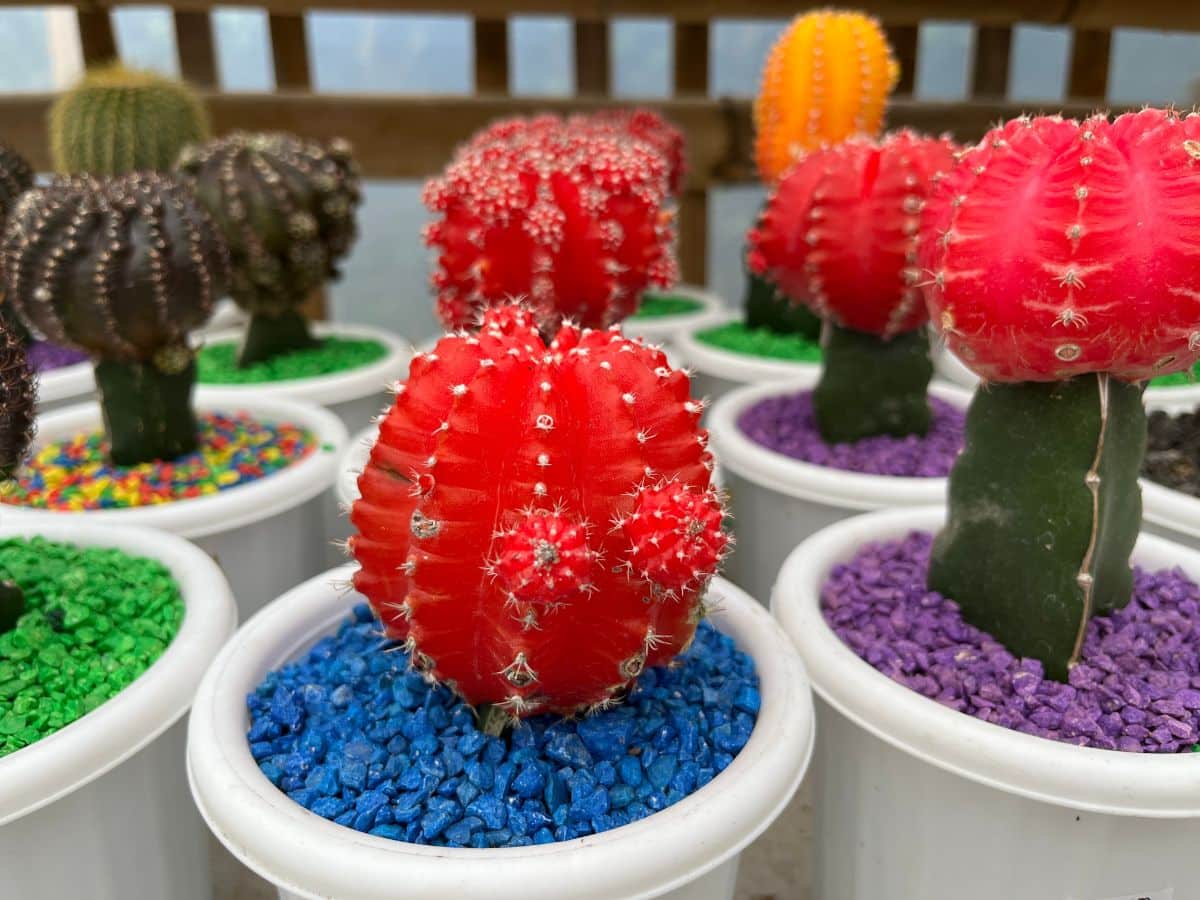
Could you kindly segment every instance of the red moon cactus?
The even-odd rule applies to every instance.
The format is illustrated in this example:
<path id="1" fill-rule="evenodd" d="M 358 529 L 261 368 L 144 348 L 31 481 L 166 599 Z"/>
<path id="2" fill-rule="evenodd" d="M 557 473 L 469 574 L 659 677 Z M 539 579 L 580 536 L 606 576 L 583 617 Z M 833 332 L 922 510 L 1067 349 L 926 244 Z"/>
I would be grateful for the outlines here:
<path id="1" fill-rule="evenodd" d="M 806 156 L 790 168 L 776 187 L 758 224 L 748 234 L 748 266 L 795 302 L 801 303 L 838 326 L 887 338 L 916 329 L 926 321 L 927 313 L 918 286 L 916 239 L 921 211 L 935 178 L 952 165 L 955 146 L 948 138 L 929 138 L 900 130 L 878 142 L 865 138 L 853 139 Z"/>
<path id="2" fill-rule="evenodd" d="M 475 328 L 485 307 L 525 297 L 545 328 L 569 319 L 587 327 L 608 327 L 633 312 L 646 286 L 673 284 L 677 273 L 672 248 L 672 214 L 666 208 L 670 164 L 658 148 L 617 128 L 586 123 L 579 126 L 550 117 L 497 123 L 462 148 L 443 174 L 426 185 L 424 203 L 438 218 L 426 228 L 426 243 L 438 249 L 438 267 L 433 277 L 439 316 L 448 328 Z"/>
<path id="3" fill-rule="evenodd" d="M 963 152 L 956 168 L 942 180 L 927 207 L 922 227 L 921 263 L 930 315 L 953 351 L 985 381 L 1058 381 L 1090 372 L 1105 372 L 1129 382 L 1192 367 L 1200 352 L 1200 117 L 1149 108 L 1111 120 L 1099 115 L 1081 122 L 1054 117 L 1017 119 L 991 131 L 979 144 Z"/>
<path id="4" fill-rule="evenodd" d="M 544 712 L 571 713 L 605 705 L 648 665 L 664 664 L 689 644 L 703 610 L 703 593 L 730 541 L 721 529 L 722 509 L 709 479 L 712 462 L 686 375 L 669 367 L 663 354 L 611 331 L 591 331 L 565 325 L 547 345 L 539 335 L 532 315 L 517 305 L 489 309 L 477 336 L 448 336 L 412 363 L 409 379 L 382 424 L 351 515 L 358 532 L 349 545 L 361 566 L 353 583 L 370 601 L 390 636 L 404 642 L 418 670 L 449 685 L 470 703 L 497 705 L 515 717 Z"/>

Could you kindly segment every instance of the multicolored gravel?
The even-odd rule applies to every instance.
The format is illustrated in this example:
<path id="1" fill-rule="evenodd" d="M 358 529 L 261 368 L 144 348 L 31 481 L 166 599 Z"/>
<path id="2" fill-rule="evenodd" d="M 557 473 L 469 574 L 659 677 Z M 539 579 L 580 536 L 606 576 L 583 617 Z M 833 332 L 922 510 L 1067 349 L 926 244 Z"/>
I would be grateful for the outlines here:
<path id="1" fill-rule="evenodd" d="M 0 581 L 14 581 L 25 593 L 26 610 L 13 629 L 0 635 L 0 757 L 28 746 L 84 716 L 132 683 L 161 656 L 177 633 L 185 612 L 179 586 L 162 563 L 108 548 L 85 548 L 38 538 L 13 538 L 0 541 Z"/>
<path id="2" fill-rule="evenodd" d="M 147 506 L 213 494 L 258 480 L 301 460 L 317 449 L 314 434 L 291 424 L 268 424 L 255 421 L 246 414 L 230 415 L 211 413 L 200 416 L 200 449 L 177 460 L 152 462 L 128 467 L 113 466 L 108 460 L 107 443 L 102 432 L 79 433 L 75 438 L 46 445 L 19 472 L 14 481 L 0 489 L 0 503 L 54 510 L 73 511 Z"/>
<path id="3" fill-rule="evenodd" d="M 340 373 L 365 366 L 385 357 L 389 348 L 377 340 L 330 337 L 323 339 L 318 347 L 291 352 L 245 368 L 237 366 L 238 344 L 234 340 L 207 344 L 197 353 L 197 379 L 200 384 L 257 384 L 300 379 Z"/>

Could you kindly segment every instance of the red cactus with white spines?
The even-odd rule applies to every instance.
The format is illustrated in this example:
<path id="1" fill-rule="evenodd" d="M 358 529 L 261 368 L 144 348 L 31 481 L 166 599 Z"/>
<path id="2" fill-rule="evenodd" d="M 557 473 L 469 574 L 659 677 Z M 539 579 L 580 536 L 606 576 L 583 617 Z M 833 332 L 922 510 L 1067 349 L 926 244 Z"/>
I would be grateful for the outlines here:
<path id="1" fill-rule="evenodd" d="M 938 175 L 951 167 L 956 147 L 948 138 L 930 138 L 899 130 L 878 141 L 860 137 L 805 156 L 791 167 L 776 186 L 757 225 L 748 232 L 748 263 L 752 271 L 771 282 L 794 302 L 801 303 L 839 326 L 887 338 L 919 328 L 928 317 L 918 286 L 916 238 L 925 199 Z"/>
<path id="2" fill-rule="evenodd" d="M 599 111 L 586 118 L 599 125 L 613 127 L 638 140 L 644 141 L 659 151 L 668 163 L 668 187 L 672 195 L 679 194 L 686 172 L 685 138 L 680 130 L 655 112 L 644 108 Z"/>
<path id="3" fill-rule="evenodd" d="M 654 146 L 608 127 L 574 127 L 553 117 L 499 122 L 464 146 L 442 175 L 425 186 L 424 203 L 438 218 L 426 228 L 426 243 L 438 249 L 438 266 L 433 276 L 439 316 L 449 328 L 474 328 L 484 307 L 525 297 L 545 329 L 569 318 L 586 327 L 606 327 L 631 314 L 646 287 L 674 283 L 677 273 L 673 252 L 673 215 L 667 210 L 669 162 Z"/>
<path id="4" fill-rule="evenodd" d="M 479 334 L 446 336 L 432 352 L 414 358 L 408 381 L 383 421 L 351 515 L 357 532 L 349 544 L 360 565 L 353 584 L 368 598 L 392 638 L 405 641 L 417 669 L 451 686 L 470 703 L 496 705 L 517 716 L 543 712 L 572 713 L 608 703 L 647 665 L 664 664 L 689 643 L 703 610 L 702 595 L 730 541 L 721 529 L 722 509 L 710 479 L 712 463 L 686 374 L 670 368 L 663 353 L 609 331 L 564 326 L 548 344 L 540 337 L 534 315 L 519 306 L 488 309 Z"/>
<path id="5" fill-rule="evenodd" d="M 1110 120 L 1101 114 L 1080 122 L 1053 117 L 1015 119 L 989 132 L 939 184 L 927 208 L 922 226 L 921 263 L 931 317 L 953 351 L 983 379 L 993 381 L 1055 381 L 1090 372 L 1106 372 L 1130 382 L 1191 367 L 1200 356 L 1200 331 L 1196 326 L 1200 297 L 1200 208 L 1194 201 L 1200 173 L 1200 116 L 1149 109 Z"/>

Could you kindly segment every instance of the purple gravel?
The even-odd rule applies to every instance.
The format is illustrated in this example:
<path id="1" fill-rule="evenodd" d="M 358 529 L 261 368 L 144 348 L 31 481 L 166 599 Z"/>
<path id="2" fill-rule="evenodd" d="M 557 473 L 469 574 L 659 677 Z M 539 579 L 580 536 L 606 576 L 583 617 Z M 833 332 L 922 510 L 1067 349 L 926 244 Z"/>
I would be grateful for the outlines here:
<path id="1" fill-rule="evenodd" d="M 33 371 L 40 373 L 78 363 L 88 359 L 86 354 L 72 348 L 68 348 L 45 341 L 33 341 L 26 349 L 28 364 Z"/>
<path id="2" fill-rule="evenodd" d="M 902 541 L 864 545 L 850 563 L 837 566 L 822 589 L 823 616 L 840 638 L 859 656 L 888 677 L 951 708 L 1017 731 L 1077 745 L 1134 752 L 1172 753 L 1190 750 L 1200 737 L 1200 588 L 1178 569 L 1148 572 L 1136 567 L 1133 598 L 1124 610 L 1090 621 L 1080 662 L 1071 671 L 1068 684 L 1045 679 L 1040 661 L 1015 657 L 986 633 L 964 622 L 956 603 L 925 587 L 932 535 L 915 532 Z"/>
<path id="3" fill-rule="evenodd" d="M 766 448 L 794 459 L 830 468 L 879 475 L 911 477 L 943 477 L 948 475 L 963 443 L 965 412 L 934 396 L 929 398 L 933 413 L 933 421 L 927 435 L 900 438 L 885 436 L 864 439 L 856 442 L 830 445 L 818 433 L 809 390 L 799 393 L 767 398 L 746 409 L 738 419 L 738 426 L 750 439 Z"/>

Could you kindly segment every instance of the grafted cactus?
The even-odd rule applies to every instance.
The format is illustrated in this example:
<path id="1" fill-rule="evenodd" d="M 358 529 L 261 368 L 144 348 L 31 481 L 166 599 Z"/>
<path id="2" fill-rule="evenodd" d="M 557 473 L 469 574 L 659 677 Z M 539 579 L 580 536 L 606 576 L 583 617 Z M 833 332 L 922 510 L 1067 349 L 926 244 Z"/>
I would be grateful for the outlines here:
<path id="1" fill-rule="evenodd" d="M 186 334 L 206 321 L 227 280 L 227 255 L 211 220 L 187 187 L 168 175 L 141 173 L 112 179 L 70 178 L 27 192 L 12 213 L 3 241 L 8 299 L 24 319 L 53 342 L 77 347 L 93 357 L 113 461 L 120 465 L 180 457 L 196 447 L 196 420 L 190 404 L 196 369 Z"/>
<path id="2" fill-rule="evenodd" d="M 230 249 L 232 268 L 231 297 L 252 316 L 238 360 L 242 367 L 318 344 L 299 309 L 310 293 L 326 281 L 339 277 L 338 265 L 357 238 L 356 211 L 362 197 L 350 143 L 338 138 L 326 144 L 282 133 L 234 133 L 201 146 L 188 147 L 178 166 L 194 183 L 198 196 L 221 230 Z"/>
<path id="3" fill-rule="evenodd" d="M 371 602 L 391 638 L 404 641 L 416 668 L 450 686 L 469 702 L 519 717 L 540 712 L 574 713 L 610 704 L 645 666 L 665 663 L 689 643 L 703 611 L 703 593 L 730 541 L 721 530 L 722 510 L 710 480 L 711 459 L 685 373 L 670 369 L 663 354 L 611 331 L 592 331 L 566 326 L 546 345 L 530 313 L 513 305 L 487 310 L 478 336 L 448 336 L 413 362 L 408 381 L 383 421 L 350 518 L 359 532 L 349 543 L 361 566 L 353 583 Z"/>
<path id="4" fill-rule="evenodd" d="M 565 122 L 553 117 L 498 122 L 463 147 L 442 175 L 425 186 L 425 204 L 438 218 L 427 227 L 426 242 L 438 249 L 438 268 L 433 277 L 439 316 L 449 328 L 475 327 L 485 307 L 526 297 L 545 328 L 550 332 L 566 318 L 588 327 L 608 327 L 632 313 L 646 287 L 672 285 L 678 276 L 672 249 L 672 214 L 666 207 L 670 162 L 655 146 L 586 119 Z"/>
<path id="5" fill-rule="evenodd" d="M 24 457 L 33 436 L 36 393 L 35 380 L 27 365 L 22 340 L 9 328 L 6 319 L 0 318 L 0 484 L 9 479 Z M 23 592 L 14 583 L 0 580 L 0 635 L 13 628 L 25 608 Z"/>
<path id="6" fill-rule="evenodd" d="M 52 107 L 49 122 L 50 141 L 56 169 L 64 174 L 120 175 L 140 171 L 168 171 L 185 145 L 206 139 L 209 132 L 207 114 L 197 95 L 184 83 L 149 71 L 130 69 L 118 63 L 88 71 L 78 84 L 63 94 Z"/>
<path id="7" fill-rule="evenodd" d="M 33 185 L 34 173 L 26 160 L 8 145 L 0 141 L 0 232 L 12 208 L 21 194 Z M 0 255 L 0 325 L 23 344 L 27 344 L 31 337 L 24 325 L 12 311 L 11 306 L 3 304 L 3 259 Z"/>
<path id="8" fill-rule="evenodd" d="M 878 434 L 902 435 L 927 432 L 932 413 L 925 395 L 932 372 L 925 326 L 928 316 L 918 285 L 917 240 L 921 211 L 935 179 L 952 165 L 955 146 L 947 139 L 932 139 L 901 130 L 880 142 L 860 137 L 811 153 L 795 164 L 777 185 L 757 226 L 748 234 L 750 268 L 793 301 L 812 310 L 825 321 L 823 372 L 812 399 L 821 435 L 830 442 L 851 441 Z"/>
<path id="9" fill-rule="evenodd" d="M 857 135 L 873 136 L 881 130 L 887 100 L 898 79 L 900 70 L 881 26 L 875 19 L 855 12 L 820 9 L 797 17 L 774 45 L 762 73 L 760 89 L 755 101 L 756 158 L 760 177 L 769 183 L 781 177 L 799 156 Z"/>
<path id="10" fill-rule="evenodd" d="M 929 585 L 958 602 L 967 620 L 993 634 L 1016 654 L 1040 658 L 1050 676 L 1065 680 L 1070 664 L 1079 658 L 1089 617 L 1125 606 L 1131 595 L 1130 555 L 1142 520 L 1138 475 L 1147 438 L 1140 388 L 1146 378 L 1193 367 L 1200 349 L 1200 117 L 1150 109 L 1111 120 L 1099 115 L 1081 122 L 1054 117 L 1019 119 L 993 130 L 966 152 L 933 193 L 922 224 L 921 259 L 931 317 L 957 355 L 989 384 L 977 392 L 967 417 L 965 449 L 950 478 L 950 520 L 934 544 Z"/>

